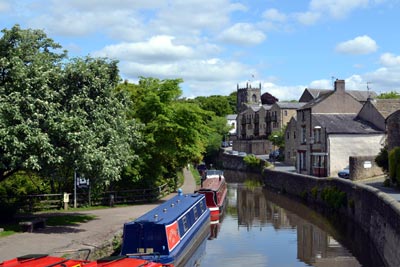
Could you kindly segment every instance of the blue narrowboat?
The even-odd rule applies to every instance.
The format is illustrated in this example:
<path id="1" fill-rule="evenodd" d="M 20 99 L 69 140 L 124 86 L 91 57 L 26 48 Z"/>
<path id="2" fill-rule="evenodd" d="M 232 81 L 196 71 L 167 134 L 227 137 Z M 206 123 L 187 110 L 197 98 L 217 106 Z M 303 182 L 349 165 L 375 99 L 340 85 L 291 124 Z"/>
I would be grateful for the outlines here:
<path id="1" fill-rule="evenodd" d="M 123 233 L 123 240 L 121 250 L 121 255 L 126 255 L 130 257 L 144 259 L 165 264 L 173 264 L 176 266 L 183 266 L 191 257 L 201 243 L 210 236 L 210 212 L 206 205 L 205 195 L 196 193 L 192 194 L 184 194 L 180 193 L 142 216 L 135 220 L 124 224 Z"/>

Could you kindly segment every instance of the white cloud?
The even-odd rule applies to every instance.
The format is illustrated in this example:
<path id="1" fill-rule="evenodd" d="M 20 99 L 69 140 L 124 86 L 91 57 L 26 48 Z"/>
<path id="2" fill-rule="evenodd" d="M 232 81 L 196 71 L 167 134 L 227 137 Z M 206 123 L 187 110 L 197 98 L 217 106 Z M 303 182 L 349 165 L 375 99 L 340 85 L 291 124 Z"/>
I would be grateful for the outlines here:
<path id="1" fill-rule="evenodd" d="M 100 51 L 94 53 L 95 56 L 100 56 L 114 58 L 124 61 L 126 60 L 131 61 L 154 64 L 162 62 L 173 62 L 192 57 L 195 54 L 192 48 L 182 45 L 176 45 L 172 42 L 174 38 L 170 36 L 155 36 L 146 42 L 130 43 L 123 43 L 107 46 Z"/>
<path id="2" fill-rule="evenodd" d="M 287 16 L 284 14 L 280 12 L 276 9 L 268 9 L 263 13 L 263 17 L 268 20 L 272 21 L 281 22 L 285 22 L 287 20 Z"/>
<path id="3" fill-rule="evenodd" d="M 6 12 L 10 10 L 11 8 L 10 3 L 7 2 L 9 1 L 4 1 L 0 0 L 0 12 Z"/>
<path id="4" fill-rule="evenodd" d="M 380 62 L 383 66 L 388 67 L 400 67 L 400 56 L 397 56 L 393 54 L 389 53 L 384 53 L 380 58 Z"/>
<path id="5" fill-rule="evenodd" d="M 369 2 L 369 0 L 312 0 L 310 3 L 310 10 L 317 11 L 325 13 L 327 13 L 332 17 L 338 19 L 336 18 L 341 18 L 345 17 L 354 10 L 360 8 L 364 8 L 368 6 Z"/>
<path id="6" fill-rule="evenodd" d="M 306 87 L 301 85 L 295 86 L 284 86 L 269 82 L 266 82 L 262 84 L 262 89 L 263 93 L 266 92 L 270 93 L 270 94 L 279 99 L 279 101 L 283 101 L 298 100 Z"/>
<path id="7" fill-rule="evenodd" d="M 219 39 L 225 42 L 237 44 L 242 45 L 256 45 L 263 42 L 266 38 L 266 35 L 261 31 L 255 28 L 254 25 L 246 23 L 238 23 L 222 32 Z"/>
<path id="8" fill-rule="evenodd" d="M 308 87 L 308 88 L 317 89 L 332 89 L 332 82 L 331 80 L 321 79 L 322 80 L 318 80 L 312 81 Z"/>
<path id="9" fill-rule="evenodd" d="M 354 10 L 362 8 L 366 8 L 370 4 L 370 0 L 311 0 L 308 10 L 304 12 L 299 12 L 293 14 L 297 21 L 305 25 L 312 25 L 317 23 L 321 19 L 330 17 L 336 19 L 341 19 L 348 16 Z M 375 1 L 374 4 L 379 4 L 379 2 Z"/>
<path id="10" fill-rule="evenodd" d="M 378 47 L 376 43 L 373 39 L 366 35 L 362 36 L 359 36 L 351 40 L 346 41 L 341 43 L 336 46 L 336 51 L 340 53 L 349 54 L 359 55 L 372 53 L 376 51 Z"/>
<path id="11" fill-rule="evenodd" d="M 302 24 L 307 25 L 312 25 L 314 24 L 320 19 L 321 15 L 321 13 L 308 11 L 309 12 L 298 13 L 294 14 L 294 15 L 298 21 Z"/>

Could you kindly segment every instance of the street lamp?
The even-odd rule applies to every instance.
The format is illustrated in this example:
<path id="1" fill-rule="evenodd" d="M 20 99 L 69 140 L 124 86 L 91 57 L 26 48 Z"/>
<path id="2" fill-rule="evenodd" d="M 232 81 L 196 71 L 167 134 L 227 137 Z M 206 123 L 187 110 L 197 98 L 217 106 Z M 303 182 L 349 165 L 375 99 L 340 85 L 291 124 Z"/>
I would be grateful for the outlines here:
<path id="1" fill-rule="evenodd" d="M 278 137 L 277 135 L 273 135 L 273 154 L 272 152 L 273 160 L 273 164 L 275 164 L 276 158 L 275 160 L 276 155 L 275 150 L 276 150 L 275 148 L 276 144 L 276 140 Z"/>

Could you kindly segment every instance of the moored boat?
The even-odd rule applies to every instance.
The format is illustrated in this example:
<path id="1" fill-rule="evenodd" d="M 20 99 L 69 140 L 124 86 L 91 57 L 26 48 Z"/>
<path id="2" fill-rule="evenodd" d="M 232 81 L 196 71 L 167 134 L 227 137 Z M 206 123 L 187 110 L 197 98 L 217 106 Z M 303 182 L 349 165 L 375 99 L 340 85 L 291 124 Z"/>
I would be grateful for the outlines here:
<path id="1" fill-rule="evenodd" d="M 121 251 L 121 255 L 126 255 L 132 258 L 137 258 L 165 264 L 173 264 L 176 266 L 183 266 L 190 258 L 197 248 L 210 234 L 210 212 L 206 205 L 205 195 L 199 194 L 182 194 L 180 193 L 137 219 L 124 225 L 123 234 L 123 239 Z"/>
<path id="2" fill-rule="evenodd" d="M 223 212 L 226 201 L 227 189 L 227 185 L 223 173 L 223 171 L 219 170 L 207 170 L 205 174 L 204 179 L 202 179 L 200 189 L 195 192 L 205 195 L 207 207 L 210 209 L 211 215 L 211 221 L 217 221 Z"/>
<path id="3" fill-rule="evenodd" d="M 84 266 L 90 262 L 87 261 L 66 259 L 66 258 L 50 256 L 46 254 L 31 254 L 27 255 L 0 262 L 0 267 L 38 267 L 47 266 L 62 267 L 60 266 L 67 267 L 75 267 Z"/>
<path id="4" fill-rule="evenodd" d="M 23 256 L 0 262 L 0 267 L 67 267 L 132 267 L 174 267 L 170 264 L 165 264 L 157 263 L 149 261 L 143 259 L 139 259 L 129 258 L 125 256 L 109 257 L 97 260 L 98 261 L 77 260 L 51 256 L 44 254 L 32 254 Z"/>

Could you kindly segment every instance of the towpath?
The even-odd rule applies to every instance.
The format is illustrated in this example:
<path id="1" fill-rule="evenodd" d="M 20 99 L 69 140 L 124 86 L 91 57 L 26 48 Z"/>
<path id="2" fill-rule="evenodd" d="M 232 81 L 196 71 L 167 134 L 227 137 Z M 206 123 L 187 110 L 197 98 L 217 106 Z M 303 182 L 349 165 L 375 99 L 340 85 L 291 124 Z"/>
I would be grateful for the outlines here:
<path id="1" fill-rule="evenodd" d="M 96 218 L 85 223 L 71 226 L 47 226 L 46 228 L 37 230 L 33 233 L 19 233 L 6 237 L 0 239 L 0 262 L 9 259 L 28 254 L 47 254 L 57 256 L 62 256 L 68 254 L 68 251 L 80 249 L 92 249 L 96 247 L 102 247 L 107 242 L 111 242 L 114 237 L 122 232 L 123 224 L 139 217 L 154 208 L 162 202 L 174 196 L 174 192 L 159 201 L 155 203 L 131 206 L 127 207 L 117 207 L 106 209 L 65 213 L 62 214 L 81 214 L 94 215 Z M 190 171 L 185 168 L 184 173 L 185 180 L 182 187 L 183 193 L 193 193 L 196 188 L 195 180 Z"/>

